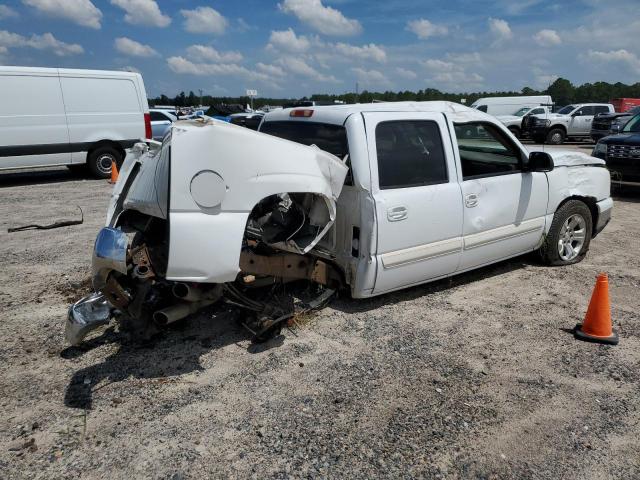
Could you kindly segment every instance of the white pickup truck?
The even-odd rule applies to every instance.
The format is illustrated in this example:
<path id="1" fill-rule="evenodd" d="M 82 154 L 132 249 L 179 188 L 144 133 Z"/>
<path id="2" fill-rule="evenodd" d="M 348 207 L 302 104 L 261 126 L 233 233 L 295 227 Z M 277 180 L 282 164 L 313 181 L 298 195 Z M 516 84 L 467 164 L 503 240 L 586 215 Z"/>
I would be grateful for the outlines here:
<path id="1" fill-rule="evenodd" d="M 549 106 L 537 106 L 535 107 L 522 107 L 511 115 L 496 115 L 496 118 L 508 128 L 516 138 L 520 138 L 522 135 L 522 125 L 525 117 L 529 115 L 545 115 L 551 112 Z"/>
<path id="2" fill-rule="evenodd" d="M 591 127 L 594 117 L 600 114 L 611 114 L 615 112 L 614 108 L 612 104 L 606 104 L 586 103 L 584 104 L 575 104 L 565 106 L 556 113 L 532 115 L 528 116 L 523 120 L 522 127 L 523 132 L 525 132 L 537 143 L 562 144 L 567 138 L 580 139 L 590 139 Z"/>
<path id="3" fill-rule="evenodd" d="M 610 177 L 603 161 L 578 152 L 528 152 L 498 120 L 477 110 L 447 102 L 405 102 L 286 109 L 266 114 L 258 132 L 210 119 L 175 122 L 161 146 L 156 142 L 138 143 L 124 162 L 109 208 L 106 225 L 97 236 L 93 257 L 93 285 L 97 292 L 70 307 L 66 338 L 75 345 L 97 326 L 108 322 L 114 314 L 125 325 L 144 330 L 155 324 L 167 324 L 222 299 L 248 310 L 260 320 L 251 322 L 252 332 L 263 333 L 288 316 L 271 289 L 295 280 L 328 291 L 346 289 L 355 298 L 369 297 L 454 275 L 536 250 L 549 265 L 568 265 L 584 259 L 591 240 L 610 221 L 613 202 L 609 194 Z"/>

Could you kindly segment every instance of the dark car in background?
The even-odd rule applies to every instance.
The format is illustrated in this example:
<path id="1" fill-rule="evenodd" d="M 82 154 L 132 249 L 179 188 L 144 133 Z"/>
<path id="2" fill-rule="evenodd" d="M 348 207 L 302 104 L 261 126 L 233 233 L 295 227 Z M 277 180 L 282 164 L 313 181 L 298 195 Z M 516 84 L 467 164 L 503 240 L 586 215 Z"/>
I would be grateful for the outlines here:
<path id="1" fill-rule="evenodd" d="M 602 138 L 609 135 L 619 133 L 631 118 L 640 113 L 640 106 L 636 106 L 623 113 L 619 113 L 601 114 L 594 117 L 591 129 L 591 138 L 596 142 Z"/>
<path id="2" fill-rule="evenodd" d="M 632 186 L 636 187 L 640 186 L 640 113 L 631 118 L 622 129 L 621 133 L 605 137 L 599 140 L 594 149 L 592 155 L 595 157 L 605 160 L 611 175 L 611 181 L 613 186 Z"/>

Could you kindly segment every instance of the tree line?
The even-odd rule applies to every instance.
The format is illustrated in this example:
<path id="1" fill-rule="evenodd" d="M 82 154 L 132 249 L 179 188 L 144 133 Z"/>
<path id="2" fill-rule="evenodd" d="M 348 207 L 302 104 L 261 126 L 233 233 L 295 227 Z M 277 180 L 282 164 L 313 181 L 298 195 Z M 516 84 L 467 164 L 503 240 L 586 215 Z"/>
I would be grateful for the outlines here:
<path id="1" fill-rule="evenodd" d="M 534 95 L 550 94 L 556 105 L 562 105 L 581 102 L 607 102 L 611 99 L 624 97 L 633 98 L 640 98 L 640 82 L 629 85 L 618 82 L 613 84 L 605 82 L 586 83 L 575 87 L 568 79 L 558 78 L 544 90 L 536 90 L 526 86 L 520 91 L 446 93 L 433 88 L 421 89 L 416 92 L 410 91 L 398 91 L 372 92 L 365 90 L 359 93 L 353 92 L 338 94 L 315 94 L 301 99 L 283 98 L 254 98 L 254 107 L 259 108 L 266 105 L 281 105 L 297 100 L 311 100 L 320 102 L 369 103 L 374 101 L 421 101 L 444 100 L 458 102 L 465 98 L 468 106 L 479 98 L 497 96 Z M 251 103 L 249 97 L 244 96 L 236 97 L 215 97 L 210 95 L 198 96 L 191 90 L 188 94 L 181 92 L 173 98 L 163 95 L 149 99 L 150 105 L 174 105 L 180 107 L 203 105 L 230 104 L 239 104 L 243 105 Z"/>

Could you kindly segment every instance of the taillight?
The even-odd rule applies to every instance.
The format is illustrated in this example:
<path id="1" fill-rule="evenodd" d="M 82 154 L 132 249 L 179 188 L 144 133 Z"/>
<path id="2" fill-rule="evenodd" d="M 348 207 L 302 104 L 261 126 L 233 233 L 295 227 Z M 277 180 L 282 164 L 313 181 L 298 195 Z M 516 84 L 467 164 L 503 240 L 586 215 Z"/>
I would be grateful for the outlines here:
<path id="1" fill-rule="evenodd" d="M 307 118 L 312 116 L 314 111 L 315 110 L 309 109 L 295 109 L 297 110 L 292 110 L 290 113 L 290 117 L 305 117 Z"/>
<path id="2" fill-rule="evenodd" d="M 147 139 L 151 139 L 153 135 L 152 133 L 150 113 L 145 113 L 144 115 L 145 129 L 145 138 Z"/>

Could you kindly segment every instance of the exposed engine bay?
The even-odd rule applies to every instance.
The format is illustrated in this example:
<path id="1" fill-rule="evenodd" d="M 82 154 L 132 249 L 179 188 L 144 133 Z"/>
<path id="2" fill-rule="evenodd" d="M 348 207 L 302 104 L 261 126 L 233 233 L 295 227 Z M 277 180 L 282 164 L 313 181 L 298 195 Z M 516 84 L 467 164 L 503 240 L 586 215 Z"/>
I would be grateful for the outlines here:
<path id="1" fill-rule="evenodd" d="M 297 314 L 325 305 L 344 282 L 340 271 L 333 262 L 330 243 L 322 241 L 335 220 L 335 199 L 329 188 L 319 191 L 273 193 L 256 201 L 248 214 L 234 253 L 237 257 L 235 271 L 221 282 L 183 280 L 175 271 L 182 272 L 172 263 L 177 245 L 172 206 L 180 184 L 169 178 L 169 163 L 176 155 L 169 138 L 162 146 L 138 144 L 127 158 L 113 195 L 106 226 L 97 235 L 92 264 L 94 293 L 71 306 L 66 330 L 68 342 L 78 345 L 91 330 L 115 318 L 122 330 L 137 338 L 149 338 L 163 327 L 211 305 L 222 302 L 241 309 L 240 321 L 257 341 L 263 341 L 278 333 L 286 321 Z M 189 246 L 189 237 L 198 235 L 202 222 L 222 218 L 220 205 L 207 206 L 209 211 L 193 220 L 193 232 L 180 231 Z M 194 180 L 191 180 L 190 191 L 198 206 L 209 201 L 214 184 L 194 193 Z M 211 249 L 215 249 L 215 242 L 235 242 L 233 232 L 227 229 L 210 238 Z M 329 155 L 309 147 L 291 144 L 307 153 Z M 207 260 L 207 251 L 181 252 Z M 329 174 L 332 180 L 343 181 L 344 175 L 335 178 L 335 164 Z M 194 179 L 203 172 L 196 166 Z M 225 174 L 216 170 L 215 174 L 222 179 Z M 227 186 L 220 196 L 232 189 Z M 194 237 L 193 250 L 198 250 Z M 221 263 L 230 259 L 221 257 Z"/>

